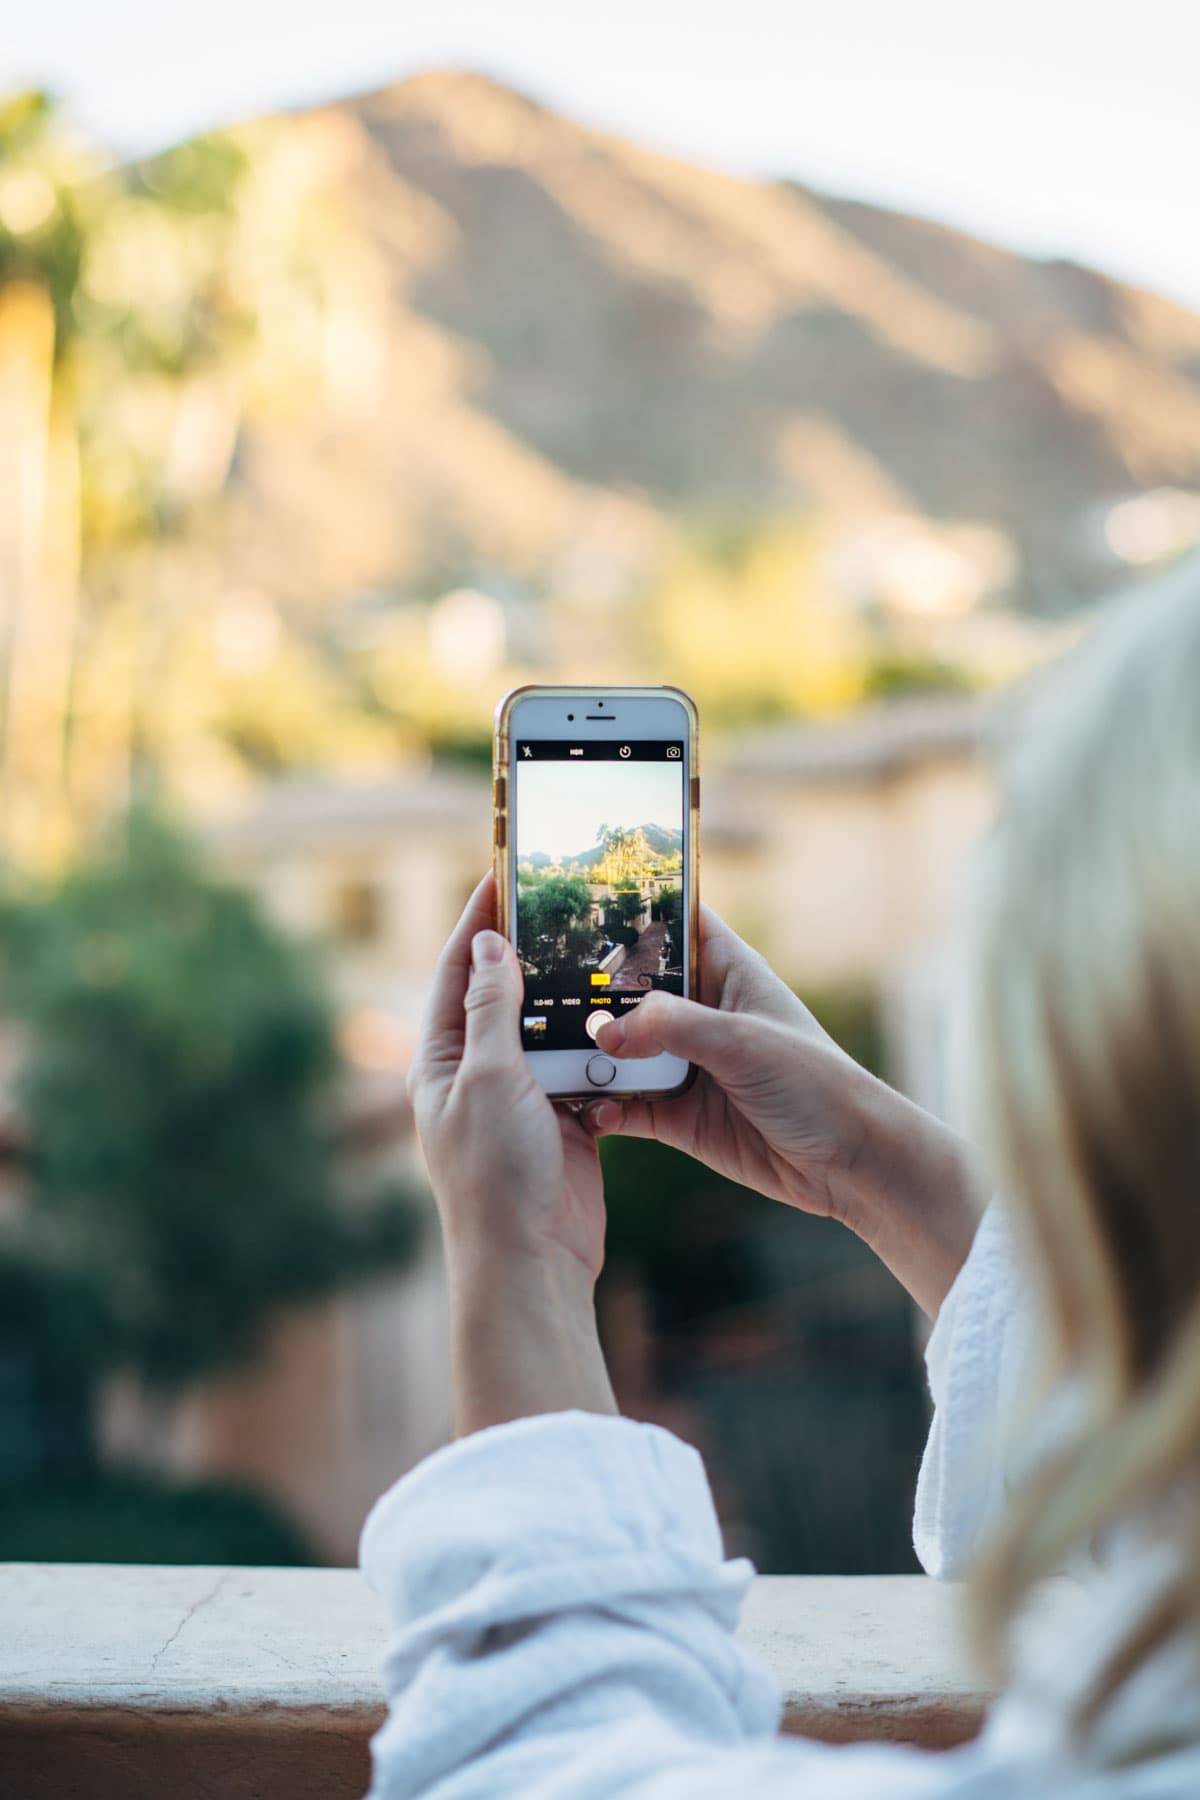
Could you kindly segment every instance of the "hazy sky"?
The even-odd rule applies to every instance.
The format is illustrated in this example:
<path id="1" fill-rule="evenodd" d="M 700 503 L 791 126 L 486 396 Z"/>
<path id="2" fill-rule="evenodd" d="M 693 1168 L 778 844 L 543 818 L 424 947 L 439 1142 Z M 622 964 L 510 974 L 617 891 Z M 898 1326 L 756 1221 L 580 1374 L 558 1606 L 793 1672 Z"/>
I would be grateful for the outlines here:
<path id="1" fill-rule="evenodd" d="M 0 21 L 0 75 L 50 84 L 73 102 L 87 124 L 123 151 L 159 145 L 204 126 L 373 85 L 434 65 L 469 65 L 496 74 L 587 121 L 737 172 L 785 175 L 911 208 L 1036 252 L 1072 255 L 1200 304 L 1195 182 L 1200 160 L 1200 5 L 1193 0 L 881 0 L 736 0 L 613 0 L 589 9 L 555 0 L 338 1 L 334 6 L 302 0 L 210 0 L 186 8 L 149 0 L 10 0 Z"/>
<path id="2" fill-rule="evenodd" d="M 682 829 L 682 765 L 663 762 L 629 763 L 589 762 L 585 763 L 537 762 L 518 766 L 517 825 L 517 860 L 542 850 L 554 858 L 579 854 L 595 846 L 599 825 L 628 828 L 652 822 L 676 831 Z"/>

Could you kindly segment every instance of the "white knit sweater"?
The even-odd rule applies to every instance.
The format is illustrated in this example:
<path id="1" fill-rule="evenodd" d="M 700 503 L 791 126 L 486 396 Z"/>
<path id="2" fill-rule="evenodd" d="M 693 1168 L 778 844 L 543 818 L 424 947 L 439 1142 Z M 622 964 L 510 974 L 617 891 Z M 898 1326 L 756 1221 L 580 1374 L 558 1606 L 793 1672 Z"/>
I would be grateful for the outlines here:
<path id="1" fill-rule="evenodd" d="M 1200 1797 L 1200 1663 L 1191 1645 L 1172 1650 L 1136 1679 L 1085 1755 L 1073 1745 L 1067 1722 L 1072 1697 L 1131 1623 L 1168 1565 L 1162 1552 L 1130 1543 L 1111 1565 L 1070 1581 L 1020 1642 L 1018 1677 L 974 1745 L 936 1756 L 890 1745 L 834 1748 L 776 1736 L 780 1705 L 772 1677 L 732 1636 L 752 1568 L 725 1558 L 704 1469 L 697 1454 L 665 1431 L 619 1419 L 572 1413 L 527 1420 L 481 1432 L 437 1452 L 397 1484 L 373 1509 L 362 1535 L 362 1569 L 388 1606 L 392 1635 L 384 1673 L 391 1713 L 374 1740 L 373 1799 L 523 1796 L 531 1800 L 702 1800 L 745 1795 L 777 1800 L 1180 1800 Z M 1003 1502 L 1013 1463 L 1005 1449 L 1029 1368 L 1030 1322 L 1003 1223 L 992 1210 L 943 1308 L 926 1353 L 936 1412 L 918 1486 L 915 1538 L 924 1567 L 936 1575 L 958 1575 Z M 1129 1766 L 1147 1740 L 1161 1749 Z"/>

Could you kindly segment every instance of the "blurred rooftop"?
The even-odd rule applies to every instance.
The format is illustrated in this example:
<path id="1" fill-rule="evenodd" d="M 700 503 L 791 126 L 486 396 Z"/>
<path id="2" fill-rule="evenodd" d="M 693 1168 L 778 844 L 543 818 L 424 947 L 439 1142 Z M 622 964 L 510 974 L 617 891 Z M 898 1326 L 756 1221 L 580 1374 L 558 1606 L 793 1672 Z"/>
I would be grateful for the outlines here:
<path id="1" fill-rule="evenodd" d="M 821 721 L 773 725 L 752 730 L 729 745 L 718 763 L 725 773 L 799 782 L 832 778 L 876 778 L 902 768 L 950 756 L 974 756 L 984 748 L 995 725 L 998 706 L 992 696 L 941 696 L 933 695 L 860 709 L 845 717 Z"/>
<path id="2" fill-rule="evenodd" d="M 247 845 L 263 850 L 307 836 L 375 831 L 401 825 L 426 831 L 461 833 L 464 826 L 477 825 L 484 841 L 490 831 L 490 798 L 488 781 L 483 771 L 468 773 L 434 766 L 378 781 L 323 779 L 286 780 L 265 787 L 243 814 L 214 825 L 209 834 L 214 845 L 235 851 Z"/>

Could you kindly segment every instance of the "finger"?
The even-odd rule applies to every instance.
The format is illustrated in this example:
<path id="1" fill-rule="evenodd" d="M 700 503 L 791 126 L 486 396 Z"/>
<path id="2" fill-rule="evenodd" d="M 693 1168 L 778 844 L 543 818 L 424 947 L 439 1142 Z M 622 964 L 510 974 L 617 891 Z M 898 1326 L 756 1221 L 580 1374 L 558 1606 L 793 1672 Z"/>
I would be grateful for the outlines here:
<path id="1" fill-rule="evenodd" d="M 737 945 L 743 942 L 732 929 L 710 905 L 701 902 L 698 908 L 701 946 L 705 948 L 716 945 L 725 940 Z"/>
<path id="2" fill-rule="evenodd" d="M 463 1068 L 482 1063 L 519 1065 L 522 1052 L 519 1027 L 522 977 L 513 947 L 495 931 L 487 929 L 477 932 L 471 943 L 471 969 L 465 997 L 465 1044 Z"/>
<path id="3" fill-rule="evenodd" d="M 742 1022 L 736 1016 L 663 991 L 653 992 L 627 1013 L 608 1019 L 597 1032 L 596 1043 L 606 1054 L 620 1058 L 651 1057 L 665 1052 L 685 1059 L 711 1071 L 719 1079 L 730 1070 L 742 1051 Z"/>
<path id="4" fill-rule="evenodd" d="M 753 953 L 711 907 L 701 903 L 699 910 L 699 936 L 701 948 L 708 962 L 718 953 L 727 958 L 740 950 L 749 955 Z M 634 1012 L 608 1018 L 598 1029 L 596 1041 L 599 1047 L 618 1054 L 655 1054 L 653 1050 L 620 1050 L 623 1037 L 623 1028 L 648 1003 L 644 1000 Z M 632 1110 L 627 1102 L 625 1108 L 626 1115 Z M 713 1001 L 719 998 L 719 992 L 713 995 Z"/>
<path id="5" fill-rule="evenodd" d="M 585 1108 L 570 1111 L 556 1107 L 561 1138 L 567 1155 L 578 1155 L 594 1149 L 595 1139 L 599 1134 L 588 1120 Z"/>
<path id="6" fill-rule="evenodd" d="M 441 953 L 436 967 L 421 1034 L 423 1048 L 436 1054 L 449 1050 L 455 1053 L 461 1048 L 464 1027 L 463 1008 L 470 968 L 470 944 L 476 933 L 493 925 L 495 910 L 495 882 L 490 871 L 477 884 Z"/>
<path id="7" fill-rule="evenodd" d="M 660 1104 L 652 1101 L 606 1099 L 588 1103 L 582 1110 L 581 1123 L 593 1138 L 620 1136 L 654 1140 L 675 1148 L 691 1149 L 696 1127 L 690 1110 L 668 1100 Z"/>
<path id="8" fill-rule="evenodd" d="M 579 1115 L 580 1123 L 594 1137 L 613 1135 L 649 1135 L 632 1128 L 630 1121 L 635 1113 L 648 1111 L 648 1103 L 639 1101 L 620 1102 L 614 1099 L 589 1102 L 582 1107 Z"/>

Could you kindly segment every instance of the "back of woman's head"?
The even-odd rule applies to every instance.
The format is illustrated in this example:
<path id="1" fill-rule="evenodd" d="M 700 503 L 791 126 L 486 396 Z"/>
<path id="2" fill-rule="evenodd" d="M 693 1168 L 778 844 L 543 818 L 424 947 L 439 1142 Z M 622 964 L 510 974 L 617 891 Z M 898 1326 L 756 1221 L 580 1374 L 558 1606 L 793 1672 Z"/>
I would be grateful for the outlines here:
<path id="1" fill-rule="evenodd" d="M 986 857 L 978 923 L 978 1030 L 982 1100 L 1003 1187 L 1012 1198 L 1045 1297 L 1059 1362 L 1087 1397 L 1080 1437 L 1041 1470 L 979 1576 L 975 1598 L 985 1641 L 996 1647 L 1031 1584 L 1118 1519 L 1151 1517 L 1167 1495 L 1200 1478 L 1200 572 L 1194 566 L 1105 619 L 1059 679 L 1049 682 L 1011 764 L 1003 818 Z M 1200 1544 L 1184 1545 L 1180 1582 L 1123 1658 L 1129 1668 L 1180 1624 L 1200 1619 Z M 1110 1690 L 1126 1670 L 1113 1667 Z"/>

